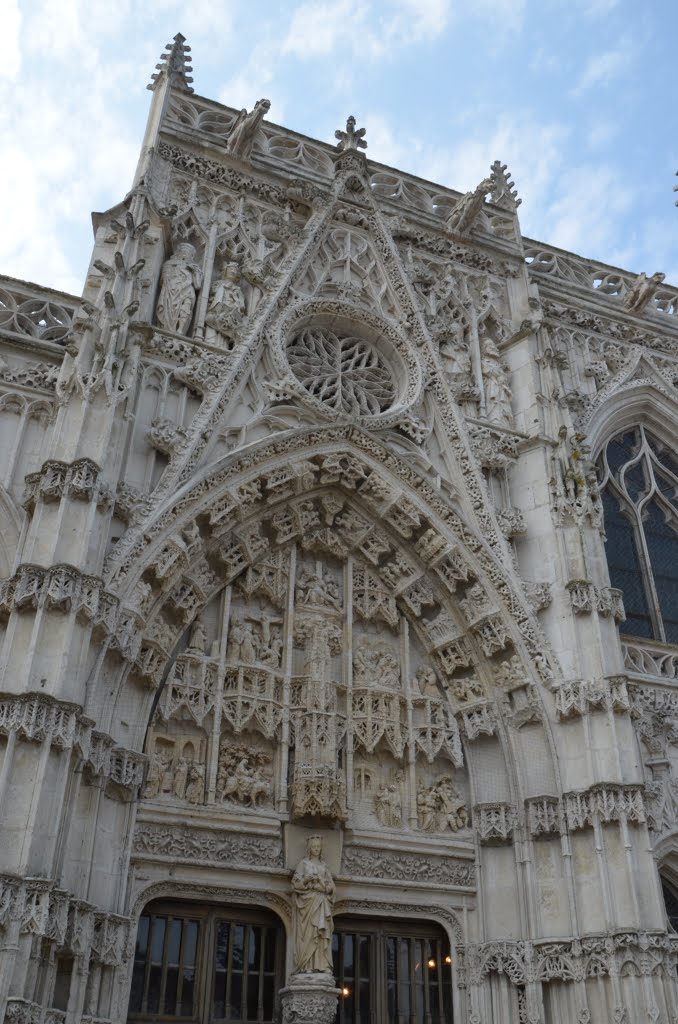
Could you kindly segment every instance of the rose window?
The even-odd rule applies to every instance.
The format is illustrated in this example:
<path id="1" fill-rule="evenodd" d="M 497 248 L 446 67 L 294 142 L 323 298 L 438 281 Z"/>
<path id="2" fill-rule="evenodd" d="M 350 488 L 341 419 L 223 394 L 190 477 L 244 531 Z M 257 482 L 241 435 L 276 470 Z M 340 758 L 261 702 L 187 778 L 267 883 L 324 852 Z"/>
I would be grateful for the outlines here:
<path id="1" fill-rule="evenodd" d="M 396 389 L 391 371 L 378 351 L 369 343 L 359 337 L 342 337 L 325 328 L 307 327 L 288 342 L 286 354 L 292 372 L 309 394 L 337 412 L 362 415 L 376 415 L 388 409 L 396 399 Z"/>

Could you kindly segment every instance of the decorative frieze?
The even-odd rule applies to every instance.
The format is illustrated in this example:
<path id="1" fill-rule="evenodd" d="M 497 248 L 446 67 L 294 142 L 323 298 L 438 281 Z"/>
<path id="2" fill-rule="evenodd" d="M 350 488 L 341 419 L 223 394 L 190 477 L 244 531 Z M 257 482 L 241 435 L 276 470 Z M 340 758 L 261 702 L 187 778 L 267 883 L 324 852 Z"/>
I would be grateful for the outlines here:
<path id="1" fill-rule="evenodd" d="M 402 881 L 474 888 L 476 883 L 474 862 L 451 856 L 437 856 L 433 854 L 409 853 L 355 846 L 344 846 L 342 860 L 342 872 L 349 876 L 372 879 L 384 879 L 395 882 Z"/>
<path id="2" fill-rule="evenodd" d="M 282 867 L 282 847 L 279 839 L 242 833 L 228 833 L 222 829 L 218 832 L 186 826 L 168 826 L 140 822 L 135 831 L 133 842 L 133 852 L 143 859 L 168 859 L 175 862 L 214 864 L 266 869 Z"/>
<path id="3" fill-rule="evenodd" d="M 564 822 L 561 802 L 557 797 L 549 796 L 531 798 L 525 801 L 527 825 L 528 832 L 531 838 L 536 839 L 561 834 L 564 829 Z"/>

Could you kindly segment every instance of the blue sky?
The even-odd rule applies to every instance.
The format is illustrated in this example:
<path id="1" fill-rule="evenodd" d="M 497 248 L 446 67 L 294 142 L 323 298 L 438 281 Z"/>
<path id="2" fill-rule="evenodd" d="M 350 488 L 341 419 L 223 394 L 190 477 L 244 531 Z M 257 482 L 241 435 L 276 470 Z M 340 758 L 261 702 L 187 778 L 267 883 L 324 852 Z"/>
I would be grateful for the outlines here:
<path id="1" fill-rule="evenodd" d="M 144 90 L 165 43 L 181 30 L 192 47 L 195 92 L 234 106 L 251 105 L 264 95 L 272 100 L 270 120 L 329 142 L 350 112 L 367 128 L 368 157 L 458 189 L 473 188 L 496 157 L 507 163 L 523 200 L 519 213 L 524 234 L 634 271 L 665 271 L 669 282 L 678 286 L 678 215 L 672 190 L 678 165 L 675 52 L 678 5 L 674 0 L 413 0 L 272 3 L 267 0 L 142 0 L 0 0 L 4 42 L 0 81 L 0 181 L 5 198 L 0 245 L 0 272 L 80 294 L 91 246 L 90 211 L 108 209 L 129 190 L 151 96 Z"/>

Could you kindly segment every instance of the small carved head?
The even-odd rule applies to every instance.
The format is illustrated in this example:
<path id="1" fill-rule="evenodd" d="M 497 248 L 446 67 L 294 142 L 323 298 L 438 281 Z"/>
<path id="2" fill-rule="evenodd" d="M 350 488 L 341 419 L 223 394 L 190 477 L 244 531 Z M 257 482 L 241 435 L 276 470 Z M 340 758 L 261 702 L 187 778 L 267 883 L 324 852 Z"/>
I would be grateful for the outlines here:
<path id="1" fill-rule="evenodd" d="M 312 834 L 307 840 L 306 847 L 308 856 L 320 858 L 322 854 L 322 849 L 323 843 L 322 836 L 318 834 Z"/>
<path id="2" fill-rule="evenodd" d="M 196 250 L 194 246 L 190 243 L 184 242 L 176 246 L 175 255 L 179 256 L 187 261 L 194 259 Z"/>

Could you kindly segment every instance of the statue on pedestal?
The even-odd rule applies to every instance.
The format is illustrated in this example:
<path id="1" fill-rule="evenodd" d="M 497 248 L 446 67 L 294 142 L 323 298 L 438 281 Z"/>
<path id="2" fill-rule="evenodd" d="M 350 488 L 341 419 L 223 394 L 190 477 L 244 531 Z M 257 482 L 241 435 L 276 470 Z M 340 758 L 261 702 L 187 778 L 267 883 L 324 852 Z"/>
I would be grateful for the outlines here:
<path id="1" fill-rule="evenodd" d="M 332 913 L 335 896 L 335 886 L 331 873 L 322 858 L 322 838 L 318 835 L 313 835 L 308 838 L 306 856 L 300 861 L 292 877 L 295 910 L 294 927 L 294 960 L 296 973 L 320 973 L 333 976 L 333 968 L 331 947 L 333 927 Z"/>

